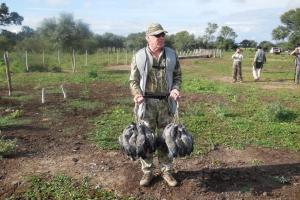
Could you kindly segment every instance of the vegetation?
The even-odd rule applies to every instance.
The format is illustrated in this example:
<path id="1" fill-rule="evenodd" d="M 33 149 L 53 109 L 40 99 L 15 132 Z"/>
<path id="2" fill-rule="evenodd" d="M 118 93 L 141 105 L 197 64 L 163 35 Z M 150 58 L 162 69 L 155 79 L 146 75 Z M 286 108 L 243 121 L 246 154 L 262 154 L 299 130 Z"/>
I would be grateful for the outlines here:
<path id="1" fill-rule="evenodd" d="M 63 175 L 58 175 L 48 179 L 37 176 L 30 177 L 30 185 L 28 190 L 23 194 L 17 194 L 9 198 L 11 200 L 23 198 L 28 199 L 34 200 L 43 199 L 54 199 L 58 200 L 69 199 L 99 199 L 112 200 L 121 199 L 119 200 L 126 199 L 134 199 L 132 198 L 125 198 L 119 197 L 115 194 L 111 192 L 108 192 L 101 188 L 90 189 L 89 185 L 89 181 L 88 177 L 84 178 L 81 182 L 74 180 L 67 176 Z"/>

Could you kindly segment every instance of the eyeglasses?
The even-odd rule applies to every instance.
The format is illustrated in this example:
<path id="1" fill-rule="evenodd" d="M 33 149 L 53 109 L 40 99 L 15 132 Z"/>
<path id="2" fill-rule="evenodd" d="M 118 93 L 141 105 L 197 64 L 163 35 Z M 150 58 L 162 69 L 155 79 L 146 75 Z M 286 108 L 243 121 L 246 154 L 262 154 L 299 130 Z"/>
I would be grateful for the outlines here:
<path id="1" fill-rule="evenodd" d="M 164 32 L 156 35 L 152 35 L 157 38 L 164 37 L 165 37 L 165 33 Z"/>

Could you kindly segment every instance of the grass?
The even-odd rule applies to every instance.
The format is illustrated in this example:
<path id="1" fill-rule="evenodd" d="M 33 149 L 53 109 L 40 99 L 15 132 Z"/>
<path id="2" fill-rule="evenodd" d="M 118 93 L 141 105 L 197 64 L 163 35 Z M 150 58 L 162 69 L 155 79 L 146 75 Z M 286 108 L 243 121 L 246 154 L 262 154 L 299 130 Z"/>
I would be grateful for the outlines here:
<path id="1" fill-rule="evenodd" d="M 12 140 L 8 140 L 3 138 L 5 137 L 0 137 L 0 159 L 4 157 L 5 156 L 9 155 L 14 152 L 16 148 L 17 141 L 16 139 Z"/>
<path id="2" fill-rule="evenodd" d="M 294 70 L 293 57 L 286 55 L 267 55 L 267 62 L 262 73 L 262 82 L 254 83 L 251 72 L 251 63 L 255 52 L 244 51 L 243 72 L 245 83 L 232 84 L 226 81 L 231 79 L 232 62 L 231 58 L 232 52 L 225 52 L 224 58 L 217 58 L 182 61 L 183 80 L 182 93 L 184 97 L 180 105 L 180 120 L 193 135 L 195 143 L 193 155 L 204 154 L 218 146 L 224 146 L 232 148 L 242 149 L 249 145 L 253 146 L 300 151 L 300 88 L 292 85 Z M 124 128 L 133 121 L 131 97 L 111 100 L 112 106 L 108 106 L 91 99 L 86 99 L 89 95 L 89 84 L 105 83 L 111 83 L 128 86 L 129 71 L 111 71 L 104 67 L 108 60 L 97 64 L 94 56 L 94 62 L 85 67 L 81 59 L 75 73 L 71 72 L 69 62 L 62 63 L 62 72 L 55 72 L 50 70 L 43 72 L 17 73 L 25 71 L 14 67 L 15 73 L 12 78 L 14 86 L 25 86 L 33 88 L 38 88 L 55 86 L 65 83 L 73 83 L 85 85 L 79 93 L 83 99 L 70 100 L 66 102 L 68 109 L 84 110 L 103 109 L 104 111 L 95 118 L 90 118 L 95 127 L 89 137 L 102 149 L 119 149 L 118 138 Z M 96 191 L 87 189 L 88 182 L 84 181 L 78 184 L 74 184 L 74 180 L 64 176 L 59 176 L 49 180 L 43 180 L 35 177 L 31 182 L 31 187 L 26 193 L 28 199 L 68 198 L 70 196 L 87 199 L 95 198 Z M 0 128 L 27 123 L 18 117 L 19 113 L 15 113 L 0 117 Z M 43 118 L 60 119 L 63 113 L 57 108 L 48 107 L 43 110 Z M 11 98 L 21 102 L 30 100 L 30 95 L 18 94 Z M 101 190 L 99 195 L 104 195 L 103 199 L 112 199 L 117 198 L 112 194 Z M 264 86 L 275 85 L 279 86 L 284 85 L 290 87 L 286 88 L 264 89 Z M 274 177 L 274 181 L 284 183 L 289 180 L 285 177 Z M 240 188 L 242 192 L 250 192 L 250 186 L 245 185 Z M 256 166 L 262 163 L 254 159 L 251 164 Z M 74 130 L 66 128 L 64 132 L 68 133 Z M 0 84 L 5 85 L 4 81 L 0 78 Z"/>
<path id="3" fill-rule="evenodd" d="M 95 119 L 95 130 L 92 134 L 93 138 L 100 148 L 105 149 L 110 149 L 110 150 L 119 148 L 118 139 L 119 136 L 122 132 L 124 128 L 130 124 L 133 119 L 133 118 L 128 107 L 114 107 L 110 112 L 100 116 Z"/>
<path id="4" fill-rule="evenodd" d="M 67 105 L 70 109 L 83 110 L 93 110 L 97 109 L 102 108 L 105 106 L 102 102 L 93 101 L 85 100 L 71 100 L 66 103 L 69 105 Z"/>
<path id="5" fill-rule="evenodd" d="M 90 189 L 89 180 L 87 176 L 81 181 L 77 181 L 65 175 L 58 175 L 48 179 L 37 176 L 32 176 L 29 181 L 29 186 L 27 190 L 20 194 L 15 195 L 9 198 L 10 200 L 19 199 L 29 199 L 33 200 L 44 199 L 54 199 L 58 200 L 71 199 L 99 199 L 112 200 L 121 199 L 119 200 L 126 199 L 131 200 L 134 198 L 126 198 L 120 197 L 113 193 L 100 188 L 94 189 Z"/>

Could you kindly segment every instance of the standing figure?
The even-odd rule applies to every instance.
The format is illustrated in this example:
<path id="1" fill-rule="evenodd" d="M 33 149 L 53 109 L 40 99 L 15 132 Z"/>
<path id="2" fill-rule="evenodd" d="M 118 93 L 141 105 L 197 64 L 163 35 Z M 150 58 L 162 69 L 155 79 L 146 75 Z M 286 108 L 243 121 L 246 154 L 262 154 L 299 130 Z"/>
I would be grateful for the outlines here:
<path id="1" fill-rule="evenodd" d="M 239 48 L 237 48 L 235 53 L 232 55 L 233 63 L 233 67 L 232 65 L 233 70 L 232 74 L 233 78 L 232 82 L 235 83 L 238 79 L 241 83 L 243 81 L 242 74 L 242 64 L 243 56 L 241 52 L 241 49 Z"/>
<path id="2" fill-rule="evenodd" d="M 138 107 L 137 115 L 138 119 L 148 126 L 153 131 L 160 137 L 165 126 L 171 122 L 175 113 L 177 100 L 180 98 L 181 74 L 181 69 L 177 55 L 174 50 L 165 46 L 165 34 L 167 33 L 159 23 L 152 23 L 147 27 L 146 34 L 147 46 L 139 50 L 133 57 L 131 65 L 131 72 L 129 80 L 131 92 L 135 103 Z M 176 186 L 177 182 L 172 173 L 173 171 L 172 158 L 168 157 L 168 150 L 162 146 L 157 148 L 157 154 L 162 176 L 169 186 Z M 153 154 L 144 159 L 140 158 L 143 176 L 140 182 L 140 186 L 148 186 L 154 177 L 153 172 L 154 168 L 153 161 Z"/>
<path id="3" fill-rule="evenodd" d="M 264 63 L 266 63 L 266 58 L 265 53 L 262 49 L 261 46 L 258 46 L 255 55 L 253 62 L 253 76 L 255 81 L 261 80 L 260 79 L 261 75 L 261 71 L 263 67 Z"/>
<path id="4" fill-rule="evenodd" d="M 296 57 L 295 60 L 295 77 L 294 82 L 295 84 L 299 84 L 300 74 L 300 44 L 298 44 L 294 51 L 291 52 L 291 55 L 294 55 Z"/>

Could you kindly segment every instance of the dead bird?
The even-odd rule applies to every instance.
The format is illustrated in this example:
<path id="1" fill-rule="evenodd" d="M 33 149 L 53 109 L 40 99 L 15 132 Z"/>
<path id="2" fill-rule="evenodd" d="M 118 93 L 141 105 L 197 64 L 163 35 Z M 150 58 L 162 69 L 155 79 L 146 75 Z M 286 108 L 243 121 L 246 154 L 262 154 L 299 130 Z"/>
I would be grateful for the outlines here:
<path id="1" fill-rule="evenodd" d="M 140 124 L 138 124 L 137 129 L 137 133 L 136 146 L 136 150 L 137 156 L 142 158 L 146 158 L 147 151 L 146 148 L 146 138 L 144 125 Z"/>
<path id="2" fill-rule="evenodd" d="M 176 144 L 176 140 L 178 125 L 174 123 L 169 123 L 164 129 L 162 136 L 162 138 L 168 149 L 169 155 L 167 156 L 171 157 L 169 158 L 176 157 L 178 153 L 178 149 Z"/>
<path id="3" fill-rule="evenodd" d="M 121 147 L 121 148 L 126 154 L 128 156 L 134 160 L 135 158 L 136 160 L 136 154 L 135 145 L 130 144 L 130 140 L 132 137 L 132 136 L 137 134 L 137 128 L 135 123 L 131 123 L 129 126 L 124 129 L 122 133 L 119 137 L 119 143 Z"/>
<path id="4" fill-rule="evenodd" d="M 190 155 L 192 153 L 193 149 L 193 138 L 192 136 L 186 129 L 183 125 L 180 125 L 178 129 L 181 134 L 180 133 L 181 140 L 184 144 L 185 148 L 185 155 Z"/>

